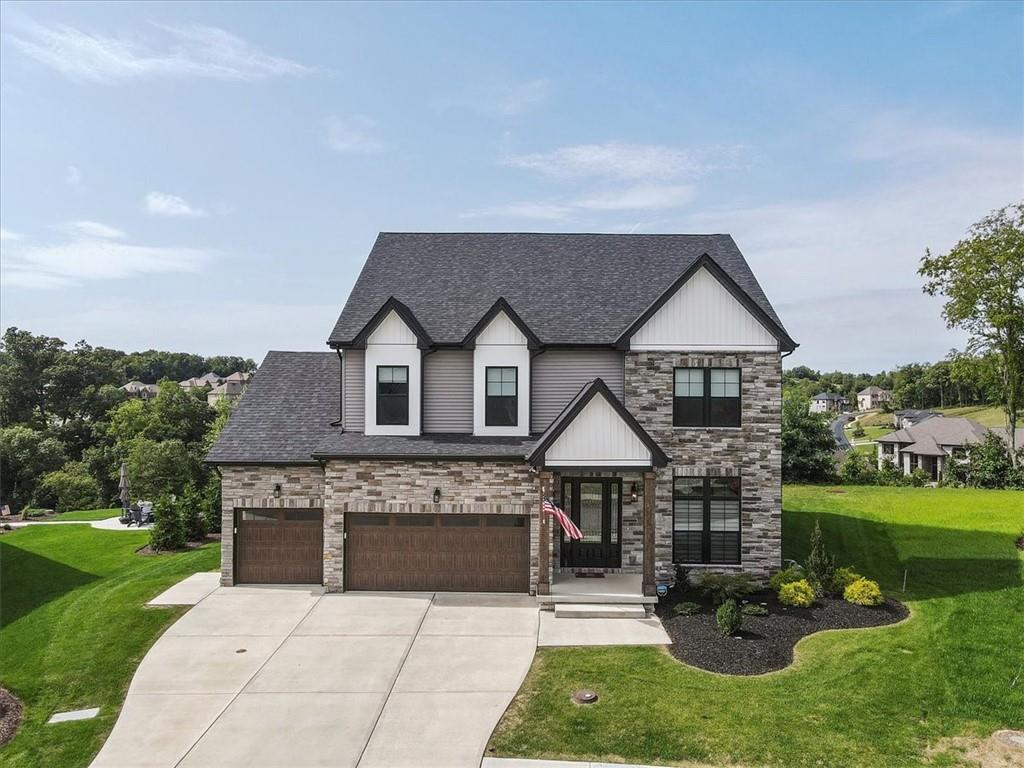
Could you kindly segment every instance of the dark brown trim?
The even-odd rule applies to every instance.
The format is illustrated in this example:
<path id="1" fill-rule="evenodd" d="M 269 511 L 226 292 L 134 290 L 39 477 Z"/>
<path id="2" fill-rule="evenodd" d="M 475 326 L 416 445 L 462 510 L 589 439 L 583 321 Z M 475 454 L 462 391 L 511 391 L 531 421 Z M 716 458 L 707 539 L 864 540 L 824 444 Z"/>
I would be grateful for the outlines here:
<path id="1" fill-rule="evenodd" d="M 545 466 L 545 452 L 584 408 L 597 394 L 601 394 L 651 452 L 652 465 L 656 467 L 666 466 L 669 460 L 666 454 L 608 387 L 601 378 L 597 378 L 585 386 L 581 391 L 554 420 L 527 457 L 527 462 L 536 467 Z M 633 471 L 642 471 L 644 467 L 633 467 Z"/>
<path id="2" fill-rule="evenodd" d="M 720 267 L 709 254 L 704 253 L 691 264 L 689 268 L 638 317 L 619 337 L 615 343 L 616 348 L 625 350 L 629 348 L 630 338 L 702 267 L 707 269 L 723 286 L 775 336 L 779 343 L 781 351 L 791 352 L 798 346 L 780 326 Z"/>
<path id="3" fill-rule="evenodd" d="M 475 348 L 475 340 L 477 336 L 500 312 L 504 312 L 509 318 L 524 335 L 527 339 L 527 347 L 532 350 L 541 348 L 541 344 L 538 338 L 503 297 L 499 297 L 496 301 L 467 334 L 462 343 L 463 348 L 470 349 Z"/>

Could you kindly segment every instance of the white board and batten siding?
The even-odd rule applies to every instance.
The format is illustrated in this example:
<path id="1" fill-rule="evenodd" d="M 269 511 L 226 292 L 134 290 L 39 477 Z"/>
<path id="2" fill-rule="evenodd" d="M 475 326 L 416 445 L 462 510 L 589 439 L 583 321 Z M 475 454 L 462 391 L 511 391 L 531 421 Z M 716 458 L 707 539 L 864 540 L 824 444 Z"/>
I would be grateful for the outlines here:
<path id="1" fill-rule="evenodd" d="M 779 349 L 778 339 L 704 267 L 691 276 L 667 302 L 630 338 L 631 350 L 708 351 L 774 351 Z"/>
<path id="2" fill-rule="evenodd" d="M 473 432 L 473 350 L 439 350 L 424 356 L 423 385 L 423 433 L 460 433 L 469 434 Z"/>
<path id="3" fill-rule="evenodd" d="M 365 355 L 362 349 L 348 349 L 343 352 L 343 424 L 346 431 L 361 432 L 365 429 Z"/>
<path id="4" fill-rule="evenodd" d="M 396 312 L 391 311 L 369 336 L 366 343 L 364 386 L 365 419 L 364 432 L 368 435 L 419 435 L 421 430 L 421 400 L 420 396 L 422 355 L 417 345 L 417 337 Z M 409 414 L 408 425 L 377 425 L 376 420 L 376 379 L 378 366 L 408 366 Z"/>
<path id="5" fill-rule="evenodd" d="M 620 400 L 624 401 L 624 356 L 622 352 L 611 350 L 548 350 L 532 358 L 531 427 L 534 433 L 541 434 L 580 390 L 584 385 L 597 378 L 602 379 L 609 388 Z"/>
<path id="6" fill-rule="evenodd" d="M 544 466 L 553 467 L 585 466 L 600 467 L 650 466 L 652 461 L 651 452 L 631 428 L 601 394 L 597 394 L 588 402 L 571 423 L 545 452 Z"/>

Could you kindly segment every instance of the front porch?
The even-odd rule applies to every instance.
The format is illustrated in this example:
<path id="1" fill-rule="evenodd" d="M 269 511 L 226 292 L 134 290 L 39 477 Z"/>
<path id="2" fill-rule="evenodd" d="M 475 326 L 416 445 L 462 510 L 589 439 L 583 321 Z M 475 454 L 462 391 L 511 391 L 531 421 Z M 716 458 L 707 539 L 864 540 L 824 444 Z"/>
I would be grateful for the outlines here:
<path id="1" fill-rule="evenodd" d="M 538 602 L 543 606 L 557 604 L 614 604 L 618 605 L 639 604 L 653 605 L 658 599 L 654 596 L 643 595 L 643 574 L 625 573 L 604 574 L 598 577 L 580 577 L 568 571 L 553 574 L 549 594 L 538 594 Z"/>

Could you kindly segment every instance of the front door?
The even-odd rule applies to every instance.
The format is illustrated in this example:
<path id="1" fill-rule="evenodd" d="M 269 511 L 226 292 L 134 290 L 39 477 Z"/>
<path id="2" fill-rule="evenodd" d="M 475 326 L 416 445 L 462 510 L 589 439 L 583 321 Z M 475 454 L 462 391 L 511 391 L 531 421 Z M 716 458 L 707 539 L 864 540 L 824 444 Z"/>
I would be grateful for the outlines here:
<path id="1" fill-rule="evenodd" d="M 585 536 L 582 540 L 574 541 L 562 534 L 561 550 L 561 566 L 569 567 L 617 568 L 621 566 L 620 530 L 621 526 L 621 480 L 617 478 L 564 478 L 562 482 L 562 506 Z"/>

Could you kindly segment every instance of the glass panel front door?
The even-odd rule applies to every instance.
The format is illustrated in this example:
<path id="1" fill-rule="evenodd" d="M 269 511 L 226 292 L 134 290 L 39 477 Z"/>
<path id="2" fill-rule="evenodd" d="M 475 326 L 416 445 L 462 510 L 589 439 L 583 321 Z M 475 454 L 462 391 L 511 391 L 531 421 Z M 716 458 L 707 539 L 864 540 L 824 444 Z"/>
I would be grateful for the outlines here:
<path id="1" fill-rule="evenodd" d="M 574 541 L 562 534 L 561 553 L 561 565 L 568 567 L 619 567 L 621 563 L 620 530 L 621 520 L 621 480 L 617 478 L 584 479 L 564 478 L 562 482 L 562 506 L 585 535 L 581 541 Z"/>

